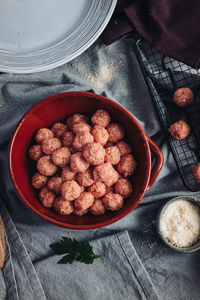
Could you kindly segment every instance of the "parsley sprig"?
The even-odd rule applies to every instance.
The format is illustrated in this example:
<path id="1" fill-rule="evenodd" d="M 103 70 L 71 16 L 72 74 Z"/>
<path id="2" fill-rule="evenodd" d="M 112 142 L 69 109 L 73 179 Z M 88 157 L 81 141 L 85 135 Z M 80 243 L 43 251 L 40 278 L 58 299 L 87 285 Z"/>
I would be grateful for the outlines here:
<path id="1" fill-rule="evenodd" d="M 59 242 L 51 244 L 50 246 L 54 251 L 57 255 L 64 255 L 58 262 L 58 264 L 70 264 L 75 260 L 82 262 L 86 264 L 92 264 L 96 258 L 100 258 L 102 256 L 94 254 L 92 246 L 87 242 L 78 242 L 77 240 L 66 237 L 61 237 L 63 238 Z"/>

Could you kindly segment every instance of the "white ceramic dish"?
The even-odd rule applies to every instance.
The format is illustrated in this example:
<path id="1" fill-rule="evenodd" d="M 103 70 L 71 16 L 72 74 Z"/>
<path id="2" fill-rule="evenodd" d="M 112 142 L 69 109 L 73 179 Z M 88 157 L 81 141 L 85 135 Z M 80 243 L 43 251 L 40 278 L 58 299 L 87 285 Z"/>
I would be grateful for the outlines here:
<path id="1" fill-rule="evenodd" d="M 19 73 L 29 73 L 47 70 L 63 64 L 73 59 L 87 49 L 100 35 L 110 19 L 116 4 L 116 0 L 37 0 L 0 0 L 0 71 L 4 72 Z"/>

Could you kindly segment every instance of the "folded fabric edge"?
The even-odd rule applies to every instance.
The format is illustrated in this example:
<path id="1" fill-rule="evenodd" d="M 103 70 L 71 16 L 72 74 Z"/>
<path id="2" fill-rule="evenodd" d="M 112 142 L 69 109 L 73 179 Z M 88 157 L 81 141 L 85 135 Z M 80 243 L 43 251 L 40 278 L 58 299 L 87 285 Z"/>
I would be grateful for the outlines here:
<path id="1" fill-rule="evenodd" d="M 123 231 L 116 234 L 120 244 L 131 268 L 139 283 L 147 299 L 154 300 L 159 300 L 158 294 L 157 294 L 152 282 L 148 274 L 133 245 L 130 239 L 129 235 L 127 231 Z"/>
<path id="2" fill-rule="evenodd" d="M 15 278 L 13 262 L 13 253 L 23 267 L 23 271 L 25 271 L 30 287 L 30 292 L 35 300 L 35 298 L 42 300 L 46 300 L 46 297 L 34 267 L 31 261 L 24 244 L 19 235 L 15 226 L 4 205 L 0 199 L 1 216 L 4 224 L 6 236 L 6 254 L 5 265 L 3 269 L 3 273 L 7 289 L 9 299 L 19 299 L 19 293 Z M 17 250 L 20 249 L 20 251 Z"/>

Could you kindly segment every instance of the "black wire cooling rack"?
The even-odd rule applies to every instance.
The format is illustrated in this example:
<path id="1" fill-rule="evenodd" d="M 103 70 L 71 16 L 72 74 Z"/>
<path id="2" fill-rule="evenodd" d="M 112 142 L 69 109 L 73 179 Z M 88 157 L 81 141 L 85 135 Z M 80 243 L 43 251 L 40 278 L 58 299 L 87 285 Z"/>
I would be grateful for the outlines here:
<path id="1" fill-rule="evenodd" d="M 200 190 L 200 184 L 195 179 L 192 171 L 195 164 L 200 161 L 200 70 L 196 70 L 184 64 L 166 56 L 160 53 L 156 50 L 148 45 L 148 43 L 142 40 L 138 40 L 135 45 L 135 48 L 138 60 L 148 87 L 167 138 L 169 143 L 176 163 L 184 183 L 188 189 L 194 192 Z M 195 97 L 194 102 L 186 108 L 180 108 L 173 103 L 173 94 L 175 90 L 182 87 L 188 87 L 192 89 Z M 171 124 L 181 119 L 186 121 L 191 126 L 191 134 L 185 140 L 176 140 L 169 134 L 168 129 Z"/>

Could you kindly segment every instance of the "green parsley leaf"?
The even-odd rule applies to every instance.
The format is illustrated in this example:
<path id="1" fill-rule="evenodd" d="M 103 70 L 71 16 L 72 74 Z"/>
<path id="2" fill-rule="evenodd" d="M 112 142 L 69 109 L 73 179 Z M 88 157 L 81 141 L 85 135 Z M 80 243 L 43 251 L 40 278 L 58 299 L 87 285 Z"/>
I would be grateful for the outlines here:
<path id="1" fill-rule="evenodd" d="M 59 260 L 58 263 L 59 264 L 68 264 L 66 263 L 71 264 L 75 258 L 76 255 L 73 253 L 66 255 L 62 257 L 63 258 Z"/>
<path id="2" fill-rule="evenodd" d="M 61 242 L 51 244 L 50 246 L 54 251 L 56 254 L 60 255 L 73 252 L 74 250 L 74 240 L 70 239 L 72 238 L 65 237 L 61 237 L 63 238 L 59 241 Z"/>
<path id="3" fill-rule="evenodd" d="M 101 257 L 100 255 L 96 255 L 93 251 L 93 249 L 91 245 L 87 242 L 78 242 L 77 240 L 66 237 L 61 237 L 63 238 L 59 242 L 51 244 L 50 247 L 54 250 L 55 254 L 59 255 L 65 255 L 58 261 L 59 264 L 70 264 L 75 260 L 82 262 L 86 264 L 91 264 L 95 261 L 94 260 Z M 66 255 L 63 254 L 68 254 Z"/>

